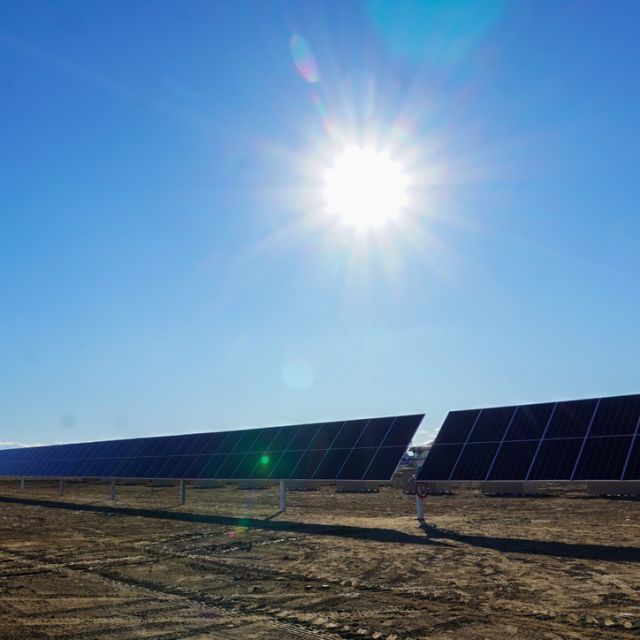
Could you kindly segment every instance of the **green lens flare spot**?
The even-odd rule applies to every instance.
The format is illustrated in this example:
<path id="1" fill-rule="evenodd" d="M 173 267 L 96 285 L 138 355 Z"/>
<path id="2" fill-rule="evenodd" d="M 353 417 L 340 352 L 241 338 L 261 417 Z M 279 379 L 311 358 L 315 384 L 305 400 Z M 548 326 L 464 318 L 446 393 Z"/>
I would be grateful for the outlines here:
<path id="1" fill-rule="evenodd" d="M 260 461 L 262 465 L 266 465 L 268 464 L 270 459 L 268 455 L 263 455 L 262 457 L 261 455 Z"/>

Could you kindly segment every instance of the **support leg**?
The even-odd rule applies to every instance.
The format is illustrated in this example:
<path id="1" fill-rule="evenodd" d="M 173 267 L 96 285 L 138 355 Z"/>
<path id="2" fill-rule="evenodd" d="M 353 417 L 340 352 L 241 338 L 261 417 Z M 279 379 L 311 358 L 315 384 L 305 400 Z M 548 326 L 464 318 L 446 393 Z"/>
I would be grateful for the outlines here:
<path id="1" fill-rule="evenodd" d="M 416 494 L 416 509 L 417 519 L 419 520 L 423 520 L 424 518 L 424 499 L 420 497 Z"/>
<path id="2" fill-rule="evenodd" d="M 179 485 L 179 504 L 181 505 L 185 505 L 186 501 L 186 485 L 185 480 L 181 479 Z"/>
<path id="3" fill-rule="evenodd" d="M 20 493 L 24 493 L 25 484 L 25 480 L 26 479 L 22 478 L 20 480 L 20 490 L 19 488 Z"/>
<path id="4" fill-rule="evenodd" d="M 117 500 L 117 485 L 116 480 L 115 478 L 111 480 L 111 493 L 110 498 L 113 502 Z"/>
<path id="5" fill-rule="evenodd" d="M 280 480 L 279 495 L 279 504 L 280 512 L 286 512 L 286 488 L 284 480 Z"/>
<path id="6" fill-rule="evenodd" d="M 59 497 L 63 497 L 64 495 L 64 479 L 62 478 L 60 478 L 59 483 L 59 489 L 58 493 Z"/>

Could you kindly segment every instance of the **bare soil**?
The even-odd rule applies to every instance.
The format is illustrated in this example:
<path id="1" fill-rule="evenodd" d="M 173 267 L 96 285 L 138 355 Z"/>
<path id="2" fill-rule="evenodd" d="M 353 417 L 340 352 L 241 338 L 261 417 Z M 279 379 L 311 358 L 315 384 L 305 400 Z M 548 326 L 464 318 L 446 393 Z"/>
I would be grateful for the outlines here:
<path id="1" fill-rule="evenodd" d="M 244 491 L 233 487 L 188 490 L 187 505 L 178 507 L 176 487 L 120 486 L 117 503 L 108 501 L 109 485 L 68 483 L 64 499 L 57 498 L 55 483 L 29 482 L 24 494 L 18 494 L 17 483 L 1 482 L 0 487 L 0 639 L 77 639 L 248 640 L 313 638 L 330 640 L 372 638 L 395 640 L 418 639 L 638 639 L 640 635 L 640 502 L 589 498 L 576 486 L 569 491 L 556 487 L 544 498 L 487 497 L 472 488 L 459 489 L 454 496 L 430 496 L 426 502 L 426 524 L 415 520 L 413 498 L 387 486 L 378 494 L 339 494 L 330 486 L 314 492 L 289 492 L 287 513 L 277 514 L 277 488 Z"/>

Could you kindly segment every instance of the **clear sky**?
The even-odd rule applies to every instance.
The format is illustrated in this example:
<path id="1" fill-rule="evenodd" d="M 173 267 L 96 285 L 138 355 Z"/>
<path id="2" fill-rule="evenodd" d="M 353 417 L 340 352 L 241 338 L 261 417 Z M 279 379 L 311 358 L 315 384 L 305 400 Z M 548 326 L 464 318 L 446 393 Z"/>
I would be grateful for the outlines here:
<path id="1" fill-rule="evenodd" d="M 427 415 L 418 439 L 430 438 L 449 409 L 640 392 L 640 3 L 634 0 L 355 2 L 36 1 L 2 0 L 0 12 L 0 441 L 44 443 L 185 432 L 425 411 Z M 344 145 L 364 141 L 391 152 L 409 179 L 409 201 L 401 219 L 376 229 L 354 230 L 332 217 L 322 202 L 325 170 Z"/>

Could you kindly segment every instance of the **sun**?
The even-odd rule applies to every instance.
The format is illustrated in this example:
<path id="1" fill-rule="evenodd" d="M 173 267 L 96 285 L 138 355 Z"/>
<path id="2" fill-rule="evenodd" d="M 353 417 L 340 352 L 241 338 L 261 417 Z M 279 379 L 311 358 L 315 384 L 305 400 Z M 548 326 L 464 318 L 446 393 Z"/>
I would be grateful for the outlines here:
<path id="1" fill-rule="evenodd" d="M 364 231 L 382 227 L 391 222 L 398 220 L 407 203 L 408 179 L 401 164 L 392 158 L 388 152 L 371 147 L 350 146 L 344 149 L 336 156 L 331 166 L 326 169 L 324 192 L 327 212 L 336 216 L 342 223 L 359 231 Z"/>

